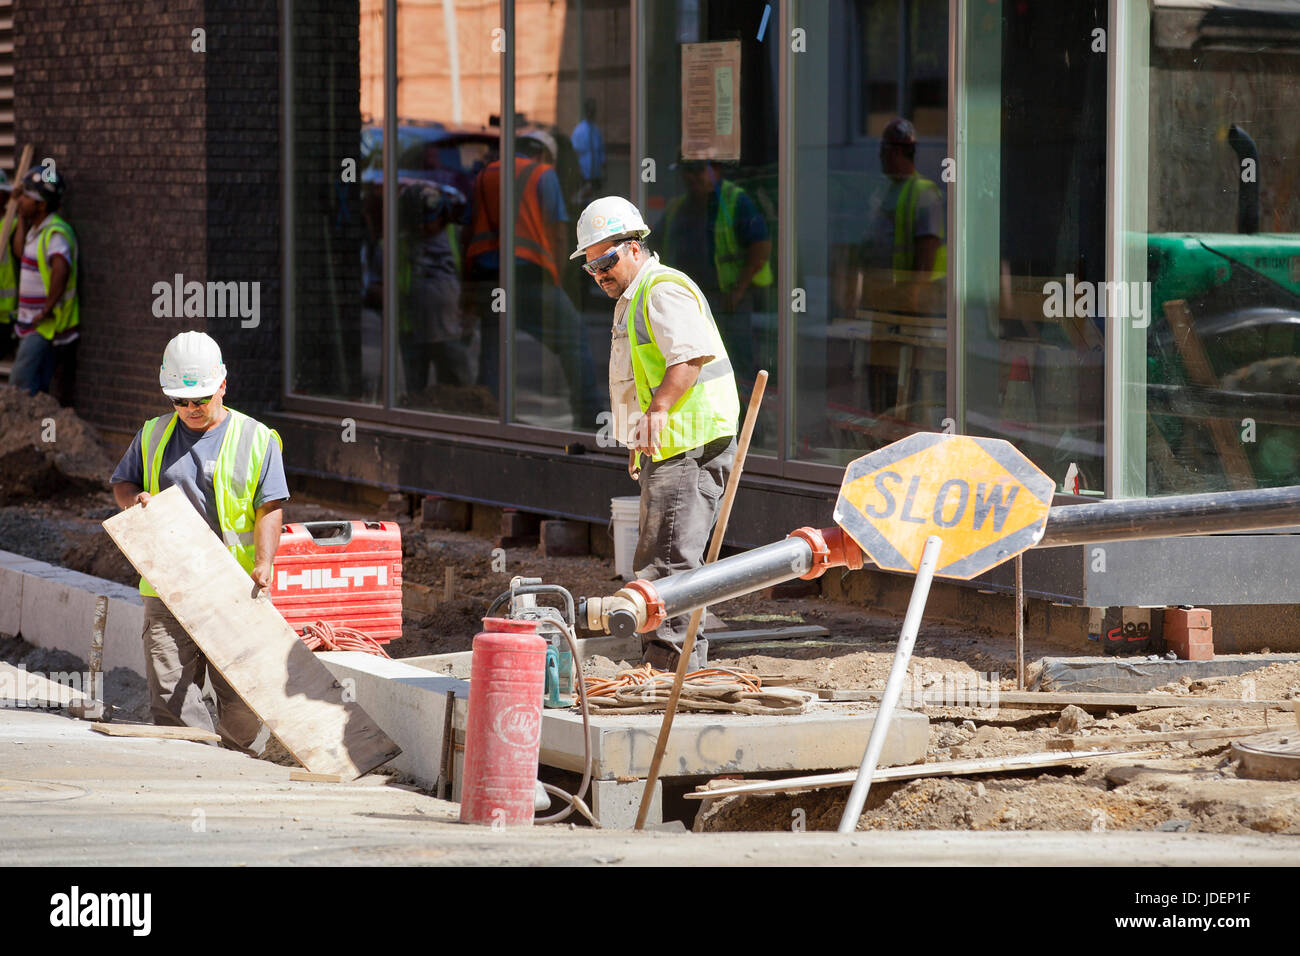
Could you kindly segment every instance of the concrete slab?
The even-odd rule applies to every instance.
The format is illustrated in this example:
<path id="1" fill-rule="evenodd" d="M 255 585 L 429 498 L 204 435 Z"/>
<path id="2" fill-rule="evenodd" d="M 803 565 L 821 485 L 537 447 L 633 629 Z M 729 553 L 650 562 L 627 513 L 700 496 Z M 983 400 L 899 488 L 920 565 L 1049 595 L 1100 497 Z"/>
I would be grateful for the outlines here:
<path id="1" fill-rule="evenodd" d="M 645 780 L 622 782 L 610 780 L 592 780 L 589 793 L 588 804 L 593 814 L 603 828 L 627 830 L 634 829 L 645 787 Z M 662 780 L 656 780 L 647 817 L 647 823 L 659 823 L 663 821 L 662 798 Z"/>
<path id="2" fill-rule="evenodd" d="M 599 655 L 615 661 L 626 660 L 635 663 L 640 661 L 642 651 L 640 637 L 625 638 L 611 637 L 578 638 L 578 649 L 583 661 L 594 655 Z M 471 673 L 472 651 L 404 658 L 403 662 L 423 669 L 461 678 L 468 679 Z"/>
<path id="3" fill-rule="evenodd" d="M 850 769 L 859 766 L 875 719 L 875 711 L 861 706 L 823 703 L 810 713 L 793 716 L 760 716 L 681 713 L 675 718 L 661 767 L 661 776 L 705 776 L 726 773 L 746 774 L 777 771 Z M 662 714 L 592 717 L 593 776 L 600 779 L 647 775 L 662 720 Z M 581 714 L 568 711 L 546 711 L 543 718 L 542 763 L 580 773 L 583 763 Z M 880 766 L 904 765 L 923 761 L 929 740 L 929 720 L 923 715 L 907 711 L 897 711 L 881 755 Z"/>
<path id="4" fill-rule="evenodd" d="M 89 655 L 96 594 L 56 575 L 24 573 L 20 629 L 25 640 L 38 647 L 64 650 L 86 660 Z"/>
<path id="5" fill-rule="evenodd" d="M 1140 693 L 1180 680 L 1184 676 L 1194 679 L 1218 676 L 1233 676 L 1262 668 L 1274 663 L 1300 662 L 1300 654 L 1241 654 L 1219 655 L 1208 661 L 1169 660 L 1162 658 L 1152 660 L 1148 657 L 1045 657 L 1040 660 L 1041 670 L 1031 689 L 1053 692 Z"/>
<path id="6" fill-rule="evenodd" d="M 431 789 L 438 783 L 441 762 L 446 696 L 449 691 L 455 693 L 456 705 L 453 726 L 463 732 L 469 688 L 467 681 L 445 676 L 437 676 L 403 661 L 390 660 L 359 652 L 324 652 L 317 655 L 340 683 L 350 692 L 354 699 L 379 727 L 401 747 L 402 753 L 385 766 L 415 779 L 421 786 Z"/>
<path id="7" fill-rule="evenodd" d="M 137 589 L 111 581 L 0 550 L 0 633 L 21 634 L 30 643 L 39 647 L 64 650 L 86 660 L 89 654 L 95 600 L 100 594 L 109 597 L 103 661 L 105 671 L 125 667 L 144 677 L 144 658 L 141 634 L 143 627 L 143 606 Z"/>

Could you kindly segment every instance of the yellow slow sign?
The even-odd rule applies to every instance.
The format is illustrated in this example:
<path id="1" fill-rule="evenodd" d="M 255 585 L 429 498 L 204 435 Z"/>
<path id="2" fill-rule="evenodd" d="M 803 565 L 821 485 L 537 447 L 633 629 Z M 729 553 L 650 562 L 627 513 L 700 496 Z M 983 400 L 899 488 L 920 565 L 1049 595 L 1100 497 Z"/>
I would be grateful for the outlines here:
<path id="1" fill-rule="evenodd" d="M 920 432 L 852 462 L 847 469 L 835 511 L 835 520 L 880 568 L 916 572 L 927 537 L 937 534 L 943 541 L 936 575 L 969 580 L 1032 546 L 1042 537 L 1055 483 L 1004 440 Z"/>

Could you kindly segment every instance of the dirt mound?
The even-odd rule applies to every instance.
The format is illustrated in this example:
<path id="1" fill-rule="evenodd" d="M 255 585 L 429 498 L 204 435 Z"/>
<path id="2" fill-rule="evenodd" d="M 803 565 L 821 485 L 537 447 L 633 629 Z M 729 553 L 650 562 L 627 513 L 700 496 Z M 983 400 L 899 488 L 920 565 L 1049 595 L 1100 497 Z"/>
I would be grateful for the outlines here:
<path id="1" fill-rule="evenodd" d="M 30 396 L 15 388 L 0 388 L 0 504 L 46 497 L 72 492 L 77 493 L 105 487 L 115 464 L 106 454 L 96 431 L 70 409 L 62 408 L 47 394 Z"/>

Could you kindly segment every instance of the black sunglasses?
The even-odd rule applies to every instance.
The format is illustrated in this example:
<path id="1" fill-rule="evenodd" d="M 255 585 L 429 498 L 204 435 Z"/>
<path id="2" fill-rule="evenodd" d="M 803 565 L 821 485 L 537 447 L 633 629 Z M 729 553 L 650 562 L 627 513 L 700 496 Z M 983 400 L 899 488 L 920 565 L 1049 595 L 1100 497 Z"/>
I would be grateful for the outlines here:
<path id="1" fill-rule="evenodd" d="M 173 405 L 178 408 L 185 407 L 191 404 L 196 407 L 201 407 L 207 405 L 215 395 L 210 395 L 202 398 L 190 399 L 177 398 L 171 397 L 170 399 Z"/>
<path id="2" fill-rule="evenodd" d="M 606 272 L 616 266 L 619 260 L 619 252 L 627 244 L 624 242 L 619 244 L 605 254 L 592 261 L 583 264 L 583 268 L 592 276 Z"/>

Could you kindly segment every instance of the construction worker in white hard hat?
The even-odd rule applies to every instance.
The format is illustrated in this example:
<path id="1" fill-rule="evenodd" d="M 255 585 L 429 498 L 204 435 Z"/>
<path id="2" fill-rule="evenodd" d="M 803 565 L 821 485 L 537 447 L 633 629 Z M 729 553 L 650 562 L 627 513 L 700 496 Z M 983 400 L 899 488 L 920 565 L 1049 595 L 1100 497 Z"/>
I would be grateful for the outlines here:
<path id="1" fill-rule="evenodd" d="M 570 258 L 585 260 L 584 268 L 615 303 L 609 370 L 610 395 L 618 440 L 629 447 L 629 473 L 641 488 L 639 536 L 633 564 L 636 577 L 651 580 L 700 566 L 735 454 L 739 404 L 735 376 L 705 295 L 685 273 L 664 266 L 646 247 L 648 229 L 637 207 L 622 197 L 605 197 L 588 204 L 577 223 L 577 248 Z M 671 618 L 645 639 L 643 661 L 665 671 L 676 668 L 690 616 Z M 689 667 L 696 671 L 707 663 L 707 641 L 701 633 L 694 646 Z"/>
<path id="2" fill-rule="evenodd" d="M 259 588 L 270 588 L 283 517 L 282 505 L 289 497 L 278 435 L 265 425 L 224 405 L 226 370 L 218 344 L 204 332 L 188 331 L 175 336 L 166 346 L 159 375 L 162 390 L 173 406 L 173 413 L 148 420 L 135 437 L 110 479 L 118 507 L 147 506 L 151 496 L 176 484 Z M 153 723 L 215 730 L 201 696 L 205 673 L 216 693 L 218 722 L 215 728 L 225 746 L 250 754 L 261 722 L 207 660 L 143 577 L 139 583 L 145 610 L 143 638 Z"/>

